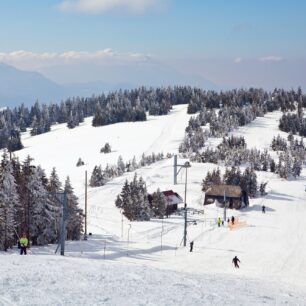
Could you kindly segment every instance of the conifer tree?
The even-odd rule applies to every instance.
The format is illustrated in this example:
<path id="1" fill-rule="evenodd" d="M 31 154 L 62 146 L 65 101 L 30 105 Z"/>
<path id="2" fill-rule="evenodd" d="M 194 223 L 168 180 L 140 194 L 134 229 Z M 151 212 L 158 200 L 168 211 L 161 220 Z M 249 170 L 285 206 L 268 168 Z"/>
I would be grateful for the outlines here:
<path id="1" fill-rule="evenodd" d="M 152 214 L 153 212 L 154 217 L 163 218 L 164 218 L 165 215 L 167 210 L 167 202 L 166 198 L 159 188 L 158 187 L 157 191 L 152 194 L 152 201 L 151 205 L 152 209 Z"/>
<path id="2" fill-rule="evenodd" d="M 72 187 L 70 181 L 69 177 L 66 178 L 64 190 L 66 194 L 67 200 L 67 209 L 65 218 L 66 220 L 66 236 L 68 240 L 79 240 L 81 236 L 83 229 L 83 214 L 81 209 L 79 209 L 78 203 L 78 199 L 75 195 Z"/>
<path id="3" fill-rule="evenodd" d="M 7 251 L 8 248 L 12 247 L 14 243 L 16 223 L 17 223 L 17 216 L 16 212 L 19 207 L 19 201 L 16 186 L 15 180 L 13 176 L 13 171 L 11 163 L 7 158 L 6 152 L 4 152 L 2 161 L 1 161 L 0 184 L 0 249 Z"/>
<path id="4" fill-rule="evenodd" d="M 124 164 L 121 154 L 118 158 L 117 165 L 118 170 L 118 174 L 119 176 L 123 174 L 125 171 L 125 162 Z"/>
<path id="5" fill-rule="evenodd" d="M 25 179 L 26 183 L 25 184 L 27 195 L 28 200 L 27 217 L 27 225 L 29 229 L 30 238 L 34 245 L 43 245 L 49 242 L 55 242 L 57 237 L 56 236 L 57 234 L 55 221 L 56 217 L 56 213 L 53 208 L 53 204 L 50 198 L 50 196 L 44 185 L 41 173 L 35 166 L 31 167 L 30 162 L 29 164 L 27 159 L 24 164 Z"/>

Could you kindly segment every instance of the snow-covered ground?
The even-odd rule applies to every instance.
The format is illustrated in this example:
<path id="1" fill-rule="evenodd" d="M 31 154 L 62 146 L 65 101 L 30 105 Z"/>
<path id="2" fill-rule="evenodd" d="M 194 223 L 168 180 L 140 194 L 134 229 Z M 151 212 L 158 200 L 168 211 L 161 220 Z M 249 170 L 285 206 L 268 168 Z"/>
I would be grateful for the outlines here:
<path id="1" fill-rule="evenodd" d="M 151 267 L 143 261 L 141 265 L 125 264 L 100 260 L 72 258 L 63 258 L 46 255 L 22 257 L 12 256 L 1 256 L 6 259 L 6 263 L 1 269 L 1 274 L 6 276 L 1 276 L 0 295 L 0 306 L 22 305 L 133 305 L 153 306 L 160 305 L 194 305 L 198 306 L 209 305 L 305 305 L 306 299 L 296 290 L 292 291 L 282 284 L 241 277 L 236 275 L 229 276 L 204 274 L 199 271 L 195 273 L 189 273 L 156 269 Z"/>
<path id="2" fill-rule="evenodd" d="M 131 180 L 135 173 L 128 173 L 99 188 L 88 188 L 88 215 L 89 231 L 94 234 L 86 241 L 67 243 L 65 259 L 53 254 L 56 247 L 32 248 L 30 257 L 0 256 L 0 305 L 108 305 L 284 305 L 306 305 L 306 190 L 306 168 L 298 180 L 286 181 L 270 173 L 257 172 L 258 182 L 268 181 L 268 195 L 264 198 L 252 199 L 250 207 L 241 211 L 227 210 L 228 216 L 237 216 L 242 226 L 231 231 L 227 226 L 218 228 L 215 220 L 223 215 L 223 211 L 215 206 L 203 207 L 203 195 L 201 191 L 201 183 L 208 170 L 215 169 L 215 164 L 193 164 L 188 170 L 187 201 L 189 210 L 188 242 L 194 240 L 194 252 L 190 253 L 188 249 L 182 246 L 183 230 L 183 216 L 173 215 L 170 219 L 158 220 L 154 219 L 149 222 L 130 222 L 122 216 L 113 203 L 126 179 Z M 32 137 L 27 134 L 23 135 L 24 149 L 16 153 L 22 161 L 29 154 L 49 173 L 54 165 L 62 180 L 69 175 L 82 206 L 84 202 L 84 173 L 87 169 L 90 175 L 95 164 L 115 164 L 120 154 L 125 161 L 135 156 L 138 160 L 142 153 L 177 152 L 190 116 L 186 114 L 186 105 L 175 106 L 170 115 L 159 117 L 149 117 L 148 122 L 123 123 L 97 128 L 91 127 L 89 117 L 82 126 L 70 130 L 64 125 L 55 125 L 50 133 Z M 172 189 L 184 196 L 185 174 L 183 168 L 178 177 L 178 185 L 173 185 L 173 160 L 165 160 L 137 170 L 137 174 L 145 179 L 149 193 L 159 188 L 163 190 Z M 234 132 L 245 137 L 249 147 L 268 148 L 273 137 L 282 133 L 277 129 L 280 112 L 273 112 Z M 114 152 L 107 154 L 98 153 L 105 142 L 109 142 Z M 241 260 L 241 269 L 234 269 L 231 261 L 236 254 Z M 74 166 L 80 156 L 85 162 L 85 167 Z M 262 202 L 266 207 L 266 214 L 261 213 Z"/>

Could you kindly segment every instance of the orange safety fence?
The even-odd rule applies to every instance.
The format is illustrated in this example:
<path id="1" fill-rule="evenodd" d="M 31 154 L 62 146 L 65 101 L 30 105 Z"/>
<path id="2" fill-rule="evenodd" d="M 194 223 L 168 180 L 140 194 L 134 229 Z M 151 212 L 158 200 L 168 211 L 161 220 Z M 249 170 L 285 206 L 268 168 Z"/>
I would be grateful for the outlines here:
<path id="1" fill-rule="evenodd" d="M 229 229 L 232 230 L 238 229 L 243 227 L 247 226 L 247 225 L 246 221 L 240 221 L 237 217 L 237 220 L 236 218 L 233 224 L 231 221 L 230 221 L 228 225 Z"/>

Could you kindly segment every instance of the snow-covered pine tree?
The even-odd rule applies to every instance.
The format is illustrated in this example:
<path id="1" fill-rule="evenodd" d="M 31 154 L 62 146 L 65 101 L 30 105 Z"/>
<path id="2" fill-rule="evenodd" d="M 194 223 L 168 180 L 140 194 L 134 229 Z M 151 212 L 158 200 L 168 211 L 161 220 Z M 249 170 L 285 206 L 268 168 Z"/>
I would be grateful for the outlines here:
<path id="1" fill-rule="evenodd" d="M 77 167 L 82 166 L 84 165 L 84 161 L 80 158 L 79 158 L 76 165 Z"/>
<path id="2" fill-rule="evenodd" d="M 207 191 L 212 184 L 212 175 L 210 171 L 208 171 L 205 178 L 202 182 L 202 191 L 205 192 Z"/>
<path id="3" fill-rule="evenodd" d="M 62 184 L 59 179 L 55 168 L 54 166 L 51 172 L 48 184 L 47 189 L 50 194 L 51 200 L 52 198 L 53 207 L 55 211 L 54 221 L 56 230 L 56 235 L 59 236 L 60 230 L 60 223 L 61 205 L 59 198 L 59 194 L 63 192 L 62 188 Z"/>
<path id="4" fill-rule="evenodd" d="M 110 153 L 111 151 L 111 147 L 109 143 L 105 143 L 105 145 L 101 148 L 100 153 Z"/>
<path id="5" fill-rule="evenodd" d="M 157 191 L 152 194 L 152 199 L 151 206 L 152 212 L 154 217 L 160 218 L 164 218 L 165 214 L 166 216 L 167 208 L 167 202 L 166 198 L 159 188 L 158 187 Z"/>
<path id="6" fill-rule="evenodd" d="M 292 174 L 294 178 L 295 178 L 299 176 L 300 176 L 302 169 L 302 164 L 301 160 L 300 160 L 296 158 L 295 158 L 293 162 L 292 169 Z"/>
<path id="7" fill-rule="evenodd" d="M 45 173 L 45 171 L 39 164 L 36 168 L 38 175 L 40 178 L 44 188 L 47 190 L 49 182 L 48 183 L 48 179 Z"/>
<path id="8" fill-rule="evenodd" d="M 13 171 L 11 163 L 8 159 L 5 151 L 1 162 L 0 181 L 0 250 L 8 251 L 6 250 L 13 246 L 15 241 L 15 232 L 17 220 L 17 209 L 20 209 L 20 205 L 17 192 L 15 180 L 13 175 Z"/>
<path id="9" fill-rule="evenodd" d="M 270 170 L 273 174 L 276 170 L 276 164 L 273 158 L 270 163 Z"/>
<path id="10" fill-rule="evenodd" d="M 95 166 L 90 179 L 89 184 L 92 187 L 99 187 L 105 185 L 106 181 L 106 179 L 104 173 L 102 171 L 101 165 L 97 166 Z"/>
<path id="11" fill-rule="evenodd" d="M 66 222 L 66 236 L 68 240 L 79 240 L 82 234 L 83 230 L 83 213 L 81 209 L 79 209 L 78 203 L 78 199 L 75 195 L 72 187 L 70 182 L 70 178 L 68 177 L 66 178 L 64 190 L 66 194 L 67 200 Z"/>
<path id="12" fill-rule="evenodd" d="M 260 185 L 259 189 L 261 196 L 263 196 L 267 194 L 266 191 L 266 187 L 268 182 L 262 182 Z"/>
<path id="13" fill-rule="evenodd" d="M 242 176 L 240 185 L 242 189 L 242 190 L 246 191 L 249 196 L 251 197 L 255 197 L 257 192 L 257 177 L 255 172 L 254 169 L 246 168 Z"/>
<path id="14" fill-rule="evenodd" d="M 13 152 L 22 149 L 23 147 L 20 136 L 20 132 L 17 130 L 12 130 L 10 134 L 10 138 L 8 139 L 8 143 L 7 147 L 10 152 Z"/>
<path id="15" fill-rule="evenodd" d="M 52 193 L 56 193 L 61 191 L 62 183 L 60 181 L 55 167 L 53 167 L 50 176 L 48 186 L 48 191 Z"/>
<path id="16" fill-rule="evenodd" d="M 146 158 L 144 153 L 143 153 L 141 158 L 140 165 L 142 167 L 146 166 Z"/>
<path id="17" fill-rule="evenodd" d="M 222 184 L 221 183 L 221 173 L 219 168 L 216 169 L 218 170 L 214 169 L 211 175 L 212 183 L 216 185 Z"/>
<path id="18" fill-rule="evenodd" d="M 286 177 L 288 180 L 292 174 L 292 165 L 293 161 L 291 155 L 289 151 L 287 151 L 285 152 L 285 156 L 284 160 L 285 164 Z"/>
<path id="19" fill-rule="evenodd" d="M 291 132 L 290 132 L 287 138 L 287 140 L 291 143 L 294 139 L 293 133 Z"/>
<path id="20" fill-rule="evenodd" d="M 122 189 L 120 196 L 118 196 L 115 203 L 117 207 L 123 209 L 123 213 L 129 220 L 134 221 L 145 221 L 150 219 L 151 210 L 149 205 L 147 191 L 143 179 L 141 178 L 137 181 L 137 174 L 135 174 L 133 181 L 130 183 L 126 180 Z"/>
<path id="21" fill-rule="evenodd" d="M 117 165 L 118 171 L 118 175 L 121 176 L 125 171 L 125 164 L 123 160 L 121 154 L 118 158 Z"/>
<path id="22" fill-rule="evenodd" d="M 117 207 L 123 209 L 123 213 L 129 220 L 133 220 L 134 213 L 133 209 L 133 205 L 131 195 L 131 190 L 129 182 L 126 180 L 124 184 L 121 192 L 120 195 L 117 197 L 116 204 Z M 121 199 L 119 201 L 118 197 Z"/>
<path id="23" fill-rule="evenodd" d="M 136 160 L 136 157 L 134 156 L 131 163 L 131 171 L 134 171 L 139 168 L 139 166 Z"/>
<path id="24" fill-rule="evenodd" d="M 68 119 L 67 126 L 70 129 L 72 129 L 79 125 L 78 115 L 71 111 L 70 112 Z"/>
<path id="25" fill-rule="evenodd" d="M 25 211 L 26 205 L 24 193 L 23 174 L 21 169 L 21 165 L 18 159 L 19 158 L 12 158 L 11 162 L 12 166 L 13 174 L 16 184 L 16 189 L 19 200 L 19 203 L 17 207 L 15 215 L 16 227 L 16 232 L 21 234 L 25 229 L 26 228 L 25 221 Z"/>
<path id="26" fill-rule="evenodd" d="M 34 245 L 43 245 L 51 242 L 55 242 L 57 237 L 56 236 L 55 218 L 56 214 L 53 208 L 53 204 L 50 198 L 50 196 L 43 181 L 42 173 L 38 167 L 38 169 L 30 164 L 31 160 L 29 156 L 23 164 L 23 170 L 24 176 L 26 197 L 28 202 L 26 214 L 26 222 L 28 229 L 30 238 Z"/>
<path id="27" fill-rule="evenodd" d="M 137 182 L 137 175 L 135 172 L 135 179 L 133 180 L 133 184 L 136 180 L 136 192 L 137 193 L 133 194 L 133 189 L 131 188 L 133 202 L 134 200 L 136 205 L 135 209 L 137 218 L 137 221 L 146 221 L 150 220 L 151 211 L 148 199 L 148 196 L 146 186 L 144 181 L 142 177 L 141 176 Z"/>
<path id="28" fill-rule="evenodd" d="M 117 197 L 115 203 L 116 207 L 120 209 L 122 209 L 123 205 L 123 201 L 120 196 L 121 195 L 117 195 Z"/>

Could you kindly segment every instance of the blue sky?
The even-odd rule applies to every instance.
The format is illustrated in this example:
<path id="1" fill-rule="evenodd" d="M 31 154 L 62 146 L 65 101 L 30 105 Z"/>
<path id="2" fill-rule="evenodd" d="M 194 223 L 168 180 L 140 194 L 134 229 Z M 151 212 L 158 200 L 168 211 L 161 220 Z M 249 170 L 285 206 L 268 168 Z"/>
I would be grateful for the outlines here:
<path id="1" fill-rule="evenodd" d="M 151 58 L 182 73 L 187 69 L 189 74 L 197 74 L 221 85 L 235 86 L 229 82 L 235 66 L 240 65 L 238 73 L 245 75 L 248 70 L 243 70 L 243 65 L 252 73 L 258 63 L 266 67 L 271 63 L 269 71 L 273 80 L 273 68 L 279 74 L 279 66 L 286 75 L 290 63 L 297 69 L 304 69 L 306 60 L 306 0 L 213 0 L 88 0 L 29 0 L 25 1 L 15 0 L 2 0 L 0 6 L 0 59 L 19 68 L 37 70 L 57 80 L 55 67 L 61 66 L 61 70 L 65 64 L 59 60 L 61 54 L 68 51 L 87 52 L 86 58 L 88 62 L 88 55 L 100 50 L 110 49 L 115 53 L 120 55 L 120 62 L 126 61 L 130 62 L 130 54 L 142 55 L 143 59 Z M 294 86 L 298 83 L 306 82 L 305 74 L 301 73 L 301 78 L 290 85 L 290 74 L 280 85 Z M 42 53 L 56 53 L 57 60 L 40 62 Z M 20 50 L 32 53 L 32 61 L 28 60 L 29 54 L 13 53 Z M 236 86 L 244 86 L 253 84 L 242 84 L 238 74 Z M 217 76 L 222 74 L 223 66 L 225 76 L 229 74 L 228 79 Z M 91 63 L 95 60 L 96 56 L 91 56 Z M 259 80 L 261 72 L 255 72 Z"/>

